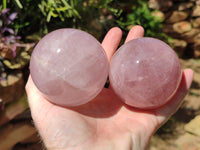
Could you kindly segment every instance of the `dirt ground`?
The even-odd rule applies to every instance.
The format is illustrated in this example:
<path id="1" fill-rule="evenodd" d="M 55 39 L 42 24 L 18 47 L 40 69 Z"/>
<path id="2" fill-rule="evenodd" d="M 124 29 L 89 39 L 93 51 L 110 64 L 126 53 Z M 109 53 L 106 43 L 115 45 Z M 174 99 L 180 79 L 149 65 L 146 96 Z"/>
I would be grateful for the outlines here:
<path id="1" fill-rule="evenodd" d="M 184 101 L 180 108 L 169 120 L 165 125 L 158 130 L 152 138 L 149 146 L 148 150 L 200 150 L 200 133 L 200 120 L 200 59 L 189 59 L 187 60 L 180 60 L 181 62 L 182 68 L 191 68 L 194 72 L 194 79 L 190 90 L 189 90 L 188 94 L 184 99 Z"/>

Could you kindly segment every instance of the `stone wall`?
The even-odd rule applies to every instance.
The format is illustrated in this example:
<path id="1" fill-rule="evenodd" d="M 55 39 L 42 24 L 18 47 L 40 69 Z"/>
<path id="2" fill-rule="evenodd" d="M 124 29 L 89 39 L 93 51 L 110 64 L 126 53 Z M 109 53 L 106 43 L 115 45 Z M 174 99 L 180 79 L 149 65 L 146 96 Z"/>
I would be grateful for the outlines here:
<path id="1" fill-rule="evenodd" d="M 200 56 L 200 0 L 149 0 L 148 4 L 150 8 L 157 10 L 159 10 L 154 13 L 155 16 L 159 16 L 163 21 L 163 32 L 172 37 L 171 43 L 174 47 L 175 50 L 179 53 L 180 57 L 187 58 L 192 57 L 199 58 Z"/>

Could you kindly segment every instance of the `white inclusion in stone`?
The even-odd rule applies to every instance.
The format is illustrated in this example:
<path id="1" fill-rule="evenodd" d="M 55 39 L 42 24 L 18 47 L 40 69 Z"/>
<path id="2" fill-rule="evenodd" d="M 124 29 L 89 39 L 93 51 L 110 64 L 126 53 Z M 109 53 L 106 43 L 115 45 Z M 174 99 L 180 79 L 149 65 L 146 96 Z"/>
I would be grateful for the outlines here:
<path id="1" fill-rule="evenodd" d="M 61 51 L 61 49 L 59 47 L 57 50 L 57 53 L 60 53 Z"/>
<path id="2" fill-rule="evenodd" d="M 137 65 L 140 61 L 138 60 L 136 61 Z"/>
<path id="3" fill-rule="evenodd" d="M 140 77 L 142 76 L 138 77 L 138 81 L 142 81 L 144 78 L 145 77 Z"/>

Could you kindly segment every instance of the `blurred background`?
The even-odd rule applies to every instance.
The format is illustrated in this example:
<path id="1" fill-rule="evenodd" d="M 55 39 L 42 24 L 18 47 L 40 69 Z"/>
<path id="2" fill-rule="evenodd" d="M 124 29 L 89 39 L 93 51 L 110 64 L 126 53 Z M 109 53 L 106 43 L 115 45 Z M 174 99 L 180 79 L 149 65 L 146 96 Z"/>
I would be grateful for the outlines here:
<path id="1" fill-rule="evenodd" d="M 31 118 L 24 87 L 29 74 L 29 69 L 28 69 L 30 57 L 35 44 L 47 33 L 60 28 L 75 28 L 83 30 L 93 35 L 101 42 L 107 31 L 114 26 L 120 27 L 123 31 L 123 37 L 122 44 L 128 32 L 133 25 L 142 25 L 145 29 L 145 36 L 155 37 L 168 43 L 176 52 L 180 59 L 182 68 L 190 68 L 194 70 L 194 79 L 192 86 L 179 110 L 170 118 L 168 122 L 157 131 L 151 140 L 148 150 L 200 150 L 200 0 L 134 0 L 133 2 L 130 0 L 2 0 L 0 4 L 0 150 L 42 150 L 43 146 L 35 129 Z"/>

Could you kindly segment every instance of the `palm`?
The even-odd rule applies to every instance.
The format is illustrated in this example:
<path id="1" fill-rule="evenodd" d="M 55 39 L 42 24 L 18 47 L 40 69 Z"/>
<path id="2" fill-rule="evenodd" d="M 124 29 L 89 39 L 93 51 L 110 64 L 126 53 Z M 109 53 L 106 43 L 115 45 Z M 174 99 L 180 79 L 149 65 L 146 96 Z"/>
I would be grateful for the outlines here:
<path id="1" fill-rule="evenodd" d="M 186 70 L 183 74 L 181 85 L 177 93 L 170 102 L 161 108 L 156 110 L 142 111 L 128 106 L 121 102 L 111 89 L 103 89 L 101 93 L 92 101 L 84 105 L 73 108 L 65 108 L 54 105 L 41 96 L 40 92 L 36 89 L 30 77 L 27 87 L 27 91 L 33 119 L 39 132 L 43 139 L 45 144 L 49 150 L 54 149 L 85 149 L 89 150 L 108 149 L 138 149 L 136 150 L 145 149 L 151 136 L 154 132 L 176 109 L 185 95 L 192 78 L 192 73 L 190 70 Z M 117 47 L 121 38 L 121 31 L 115 28 L 106 36 L 102 44 L 107 54 L 109 61 Z M 143 36 L 143 32 L 141 28 L 136 29 L 130 31 L 126 41 Z M 113 44 L 109 44 L 111 40 Z"/>

